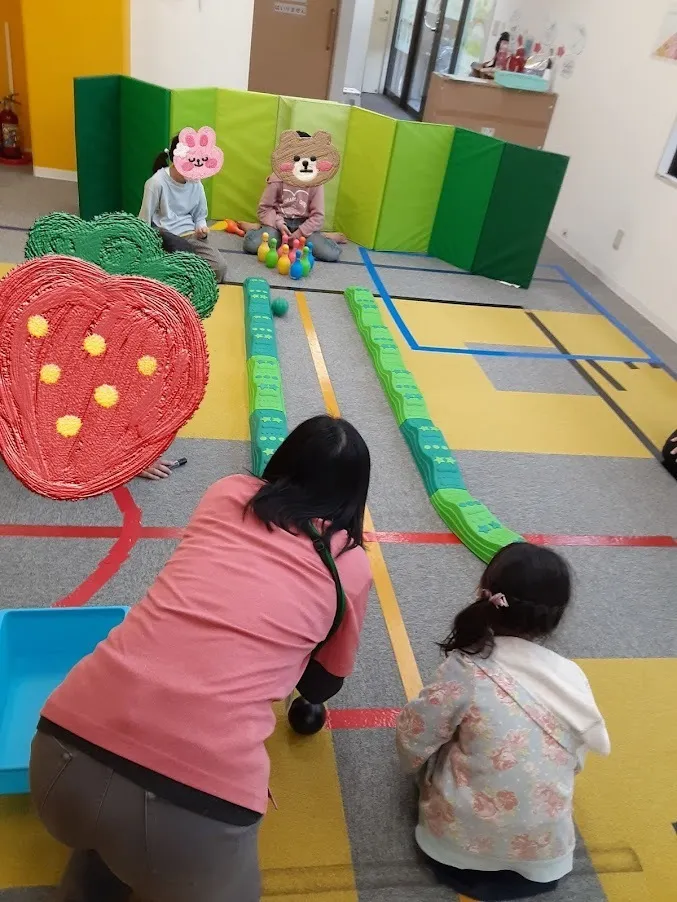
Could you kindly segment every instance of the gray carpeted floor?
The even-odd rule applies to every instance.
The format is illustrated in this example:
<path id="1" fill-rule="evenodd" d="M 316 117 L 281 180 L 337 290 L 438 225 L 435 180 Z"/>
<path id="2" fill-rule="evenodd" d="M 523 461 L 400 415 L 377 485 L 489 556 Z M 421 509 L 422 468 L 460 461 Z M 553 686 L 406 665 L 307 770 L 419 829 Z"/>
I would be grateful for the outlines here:
<path id="1" fill-rule="evenodd" d="M 270 281 L 290 302 L 289 314 L 276 325 L 290 426 L 325 408 L 293 291 L 304 290 L 341 412 L 362 431 L 372 453 L 373 475 L 369 503 L 377 531 L 446 532 L 434 511 L 340 292 L 349 285 L 373 286 L 356 245 L 345 247 L 342 264 L 317 266 L 311 278 L 295 285 L 273 273 Z M 654 460 L 475 451 L 457 452 L 468 487 L 506 523 L 520 532 L 581 535 L 677 535 L 677 485 Z M 677 655 L 672 595 L 675 550 L 667 548 L 563 547 L 576 575 L 576 604 L 553 644 L 565 654 L 580 657 L 656 657 Z M 360 902 L 443 902 L 451 893 L 435 885 L 416 857 L 412 843 L 413 787 L 398 773 L 389 729 L 336 731 L 334 740 Z M 672 366 L 677 367 L 677 347 L 556 247 L 547 242 L 533 286 L 526 292 L 477 277 L 451 273 L 447 263 L 415 256 L 372 253 L 371 258 L 392 296 L 588 313 L 594 312 L 588 302 L 550 266 L 563 266 L 583 290 L 589 291 Z M 428 679 L 440 660 L 435 642 L 445 636 L 455 611 L 472 599 L 482 566 L 465 548 L 454 545 L 383 544 L 382 549 L 421 674 Z M 2 607 L 45 606 L 72 591 L 97 565 L 115 540 L 7 537 L 0 537 Z M 186 522 L 205 488 L 221 476 L 244 470 L 249 464 L 247 443 L 183 439 L 175 444 L 176 456 L 188 456 L 189 464 L 163 483 L 134 482 L 130 488 L 147 526 L 179 527 Z M 77 210 L 77 192 L 74 184 L 41 180 L 0 169 L 0 262 L 20 261 L 28 227 L 36 216 L 54 209 Z M 355 673 L 334 704 L 340 708 L 399 707 L 405 698 L 380 606 L 373 593 Z M 120 525 L 120 514 L 110 497 L 69 505 L 49 502 L 25 491 L 7 471 L 0 467 L 0 524 Z M 593 390 L 567 362 L 476 358 L 498 391 L 588 394 Z M 175 547 L 175 540 L 142 538 L 118 572 L 92 599 L 92 604 L 132 604 L 142 595 Z M 574 873 L 551 898 L 553 902 L 603 902 L 604 895 L 581 842 Z M 215 241 L 226 253 L 230 280 L 240 282 L 249 275 L 270 276 L 253 258 L 242 256 L 238 239 L 216 232 Z M 37 889 L 0 891 L 1 902 L 52 902 L 53 891 Z"/>

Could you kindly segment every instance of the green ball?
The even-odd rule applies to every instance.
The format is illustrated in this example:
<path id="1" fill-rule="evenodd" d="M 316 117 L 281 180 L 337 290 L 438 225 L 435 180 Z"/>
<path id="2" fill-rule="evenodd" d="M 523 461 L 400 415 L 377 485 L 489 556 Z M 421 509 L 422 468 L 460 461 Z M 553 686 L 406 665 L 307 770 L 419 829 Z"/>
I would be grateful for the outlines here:
<path id="1" fill-rule="evenodd" d="M 285 315 L 288 311 L 289 305 L 287 300 L 281 297 L 271 300 L 271 309 L 274 316 L 281 317 Z"/>

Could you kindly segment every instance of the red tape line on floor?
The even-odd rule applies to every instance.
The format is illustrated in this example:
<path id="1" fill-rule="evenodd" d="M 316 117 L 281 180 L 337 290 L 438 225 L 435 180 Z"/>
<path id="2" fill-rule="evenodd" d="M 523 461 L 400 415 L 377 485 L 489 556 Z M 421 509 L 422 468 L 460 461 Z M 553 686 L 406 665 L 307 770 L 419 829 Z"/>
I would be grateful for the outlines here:
<path id="1" fill-rule="evenodd" d="M 328 725 L 332 730 L 351 729 L 385 728 L 395 728 L 400 709 L 394 708 L 365 708 L 363 709 L 330 709 L 328 713 Z"/>

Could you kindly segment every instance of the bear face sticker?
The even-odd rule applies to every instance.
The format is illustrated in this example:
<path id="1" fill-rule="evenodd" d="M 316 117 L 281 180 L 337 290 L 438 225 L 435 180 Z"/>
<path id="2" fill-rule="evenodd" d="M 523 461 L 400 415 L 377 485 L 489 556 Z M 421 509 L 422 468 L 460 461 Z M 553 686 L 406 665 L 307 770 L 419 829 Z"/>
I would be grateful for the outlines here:
<path id="1" fill-rule="evenodd" d="M 340 166 L 340 154 L 332 143 L 331 134 L 320 130 L 310 137 L 300 137 L 296 131 L 284 131 L 281 136 L 279 143 L 272 156 L 272 169 L 276 176 L 289 185 L 304 188 L 316 187 L 327 182 L 337 174 Z"/>

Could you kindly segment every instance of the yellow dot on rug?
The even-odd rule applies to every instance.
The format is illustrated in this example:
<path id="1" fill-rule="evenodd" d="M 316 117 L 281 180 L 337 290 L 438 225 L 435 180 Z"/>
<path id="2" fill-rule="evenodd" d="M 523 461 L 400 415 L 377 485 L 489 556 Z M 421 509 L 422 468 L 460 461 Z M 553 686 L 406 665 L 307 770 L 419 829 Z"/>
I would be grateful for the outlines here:
<path id="1" fill-rule="evenodd" d="M 38 338 L 42 338 L 47 335 L 49 328 L 48 321 L 43 316 L 37 315 L 33 315 L 29 317 L 27 324 L 28 331 L 31 336 Z"/>
<path id="2" fill-rule="evenodd" d="M 84 339 L 83 346 L 84 350 L 93 357 L 101 356 L 106 350 L 106 340 L 100 335 L 96 333 L 89 335 Z"/>
<path id="3" fill-rule="evenodd" d="M 158 365 L 155 357 L 149 355 L 145 355 L 138 360 L 137 367 L 139 373 L 145 376 L 150 376 L 154 375 Z"/>
<path id="4" fill-rule="evenodd" d="M 57 364 L 46 364 L 41 367 L 40 374 L 40 382 L 50 385 L 56 384 L 60 380 L 61 370 Z"/>
<path id="5" fill-rule="evenodd" d="M 102 407 L 106 408 L 110 408 L 116 405 L 119 399 L 119 394 L 117 390 L 113 385 L 104 384 L 97 387 L 94 392 L 94 397 L 97 404 Z"/>
<path id="6" fill-rule="evenodd" d="M 57 432 L 62 436 L 68 438 L 76 436 L 79 432 L 83 423 L 79 417 L 72 415 L 66 415 L 57 419 L 56 424 Z"/>

